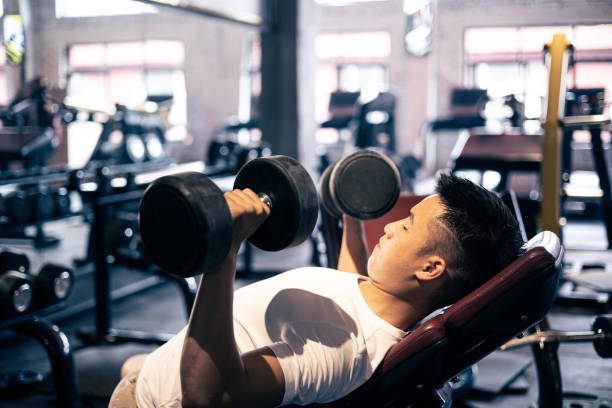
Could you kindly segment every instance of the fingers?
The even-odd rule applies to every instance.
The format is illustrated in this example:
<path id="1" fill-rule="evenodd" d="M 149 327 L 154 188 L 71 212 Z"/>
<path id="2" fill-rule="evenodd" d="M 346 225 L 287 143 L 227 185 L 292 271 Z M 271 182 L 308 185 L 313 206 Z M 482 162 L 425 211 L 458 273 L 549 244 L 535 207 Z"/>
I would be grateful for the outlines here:
<path id="1" fill-rule="evenodd" d="M 236 190 L 223 194 L 228 204 L 234 225 L 233 234 L 233 247 L 237 249 L 243 241 L 253 234 L 265 220 L 270 213 L 270 208 L 260 200 L 259 196 L 249 189 Z"/>
<path id="2" fill-rule="evenodd" d="M 267 217 L 270 213 L 270 208 L 261 201 L 258 195 L 248 188 L 243 190 L 236 190 L 223 194 L 228 203 L 233 220 L 245 214 L 256 216 L 258 218 L 263 216 Z"/>

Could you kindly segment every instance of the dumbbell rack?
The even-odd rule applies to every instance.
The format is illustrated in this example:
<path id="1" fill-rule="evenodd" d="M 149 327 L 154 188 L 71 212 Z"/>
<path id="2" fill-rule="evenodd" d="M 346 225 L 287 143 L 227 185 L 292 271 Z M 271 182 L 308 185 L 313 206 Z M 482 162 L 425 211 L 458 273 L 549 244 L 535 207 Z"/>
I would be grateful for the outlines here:
<path id="1" fill-rule="evenodd" d="M 58 406 L 69 408 L 82 408 L 81 400 L 73 355 L 66 335 L 56 325 L 40 317 L 64 308 L 64 302 L 58 303 L 0 323 L 0 330 L 9 329 L 34 339 L 42 345 L 50 359 Z"/>
<path id="2" fill-rule="evenodd" d="M 18 225 L 5 226 L 0 223 L 0 227 L 2 230 L 2 236 L 0 236 L 0 241 L 20 241 L 25 240 L 32 241 L 35 248 L 42 248 L 57 244 L 60 240 L 58 238 L 52 237 L 45 234 L 42 228 L 43 224 L 68 218 L 83 215 L 83 212 L 74 212 L 69 214 L 64 215 Z M 35 236 L 31 237 L 24 234 L 23 229 L 30 226 L 35 227 L 37 231 Z"/>
<path id="3" fill-rule="evenodd" d="M 80 215 L 80 213 L 70 213 L 62 215 L 43 218 L 45 219 L 35 220 L 22 224 L 10 224 L 0 223 L 1 239 L 13 240 L 11 239 L 33 241 L 34 248 L 41 248 L 57 244 L 60 239 L 45 235 L 43 228 L 43 224 L 73 216 Z M 66 186 L 69 179 L 69 171 L 61 166 L 60 168 L 33 171 L 27 170 L 14 173 L 0 173 L 0 185 L 6 185 L 10 184 L 19 186 L 54 185 Z M 31 226 L 36 227 L 36 236 L 30 236 L 25 235 L 24 228 Z"/>
<path id="4" fill-rule="evenodd" d="M 147 344 L 162 344 L 171 338 L 171 334 L 152 334 L 131 330 L 121 330 L 112 328 L 110 278 L 110 266 L 108 262 L 108 251 L 105 240 L 107 222 L 111 208 L 124 204 L 136 202 L 140 200 L 145 190 L 136 190 L 128 192 L 108 195 L 100 197 L 92 201 L 93 221 L 92 227 L 94 268 L 95 316 L 96 325 L 94 330 L 80 330 L 78 336 L 84 343 L 85 347 L 102 343 L 113 344 L 119 344 L 127 342 L 135 342 Z M 161 275 L 172 280 L 179 285 L 184 295 L 186 308 L 188 316 L 195 298 L 196 283 L 194 278 L 173 278 L 166 275 L 156 268 L 151 268 L 151 272 Z"/>

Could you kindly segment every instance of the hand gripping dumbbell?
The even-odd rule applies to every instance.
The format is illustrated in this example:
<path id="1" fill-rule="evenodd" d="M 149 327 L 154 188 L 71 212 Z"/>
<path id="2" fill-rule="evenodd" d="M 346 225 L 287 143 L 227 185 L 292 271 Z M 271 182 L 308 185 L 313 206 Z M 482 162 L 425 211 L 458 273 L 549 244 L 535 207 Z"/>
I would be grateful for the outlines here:
<path id="1" fill-rule="evenodd" d="M 221 191 L 214 182 L 201 173 L 189 172 L 180 174 L 162 177 L 154 181 L 145 192 L 139 208 L 139 223 L 141 238 L 147 252 L 155 263 L 168 273 L 184 277 L 191 276 L 200 271 L 208 271 L 219 267 L 225 258 L 231 246 L 233 225 L 228 205 Z M 301 244 L 309 237 L 316 223 L 318 212 L 318 200 L 315 186 L 307 171 L 294 159 L 284 156 L 272 156 L 253 160 L 243 166 L 235 178 L 234 189 L 251 188 L 271 209 L 270 215 L 248 240 L 262 250 L 275 251 Z"/>
<path id="2" fill-rule="evenodd" d="M 27 272 L 30 266 L 29 259 L 25 254 L 13 250 L 3 249 L 0 252 L 0 315 L 4 318 L 8 318 L 15 317 L 28 312 L 32 304 L 34 285 L 33 279 Z"/>
<path id="3" fill-rule="evenodd" d="M 382 154 L 371 150 L 363 150 L 352 154 L 331 165 L 323 172 L 320 182 L 320 194 L 324 208 L 335 217 L 340 218 L 344 213 L 354 218 L 365 220 L 379 217 L 389 211 L 397 201 L 399 197 L 401 181 L 398 169 L 391 160 Z"/>

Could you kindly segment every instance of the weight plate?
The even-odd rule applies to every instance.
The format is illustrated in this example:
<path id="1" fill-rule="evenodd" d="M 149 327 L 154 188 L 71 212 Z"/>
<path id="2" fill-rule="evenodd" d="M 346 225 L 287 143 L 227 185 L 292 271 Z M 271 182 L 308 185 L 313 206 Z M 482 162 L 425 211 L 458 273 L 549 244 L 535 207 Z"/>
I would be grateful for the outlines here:
<path id="1" fill-rule="evenodd" d="M 71 200 L 68 192 L 65 188 L 61 188 L 54 193 L 55 209 L 55 216 L 61 216 L 68 215 L 71 211 Z"/>
<path id="2" fill-rule="evenodd" d="M 36 295 L 39 306 L 45 306 L 57 303 L 65 299 L 69 296 L 73 286 L 74 280 L 72 270 L 55 264 L 45 264 L 40 270 L 36 278 Z"/>
<path id="3" fill-rule="evenodd" d="M 26 313 L 32 304 L 32 291 L 33 283 L 30 277 L 24 273 L 16 271 L 6 271 L 0 278 L 0 314 L 4 316 L 13 316 Z"/>
<path id="4" fill-rule="evenodd" d="M 237 175 L 234 184 L 234 189 L 242 189 L 249 188 L 256 193 L 262 193 L 268 195 L 272 202 L 272 209 L 269 217 L 249 239 L 252 244 L 261 249 L 269 251 L 276 251 L 297 245 L 305 241 L 309 237 L 315 226 L 318 214 L 318 200 L 316 188 L 309 174 L 297 160 L 286 156 L 270 156 L 252 160 L 243 167 Z"/>
<path id="5" fill-rule="evenodd" d="M 328 211 L 332 215 L 337 218 L 341 218 L 342 214 L 340 210 L 336 206 L 330 192 L 330 176 L 336 163 L 328 166 L 324 171 L 321 177 L 319 184 L 319 190 L 322 202 L 324 209 Z"/>
<path id="6" fill-rule="evenodd" d="M 233 227 L 230 212 L 222 192 L 213 181 L 201 173 L 188 172 L 156 179 L 146 190 L 140 205 L 139 214 L 139 222 L 141 238 L 147 252 L 155 263 L 168 273 L 184 277 L 190 276 L 219 267 L 225 258 L 231 245 Z"/>
<path id="7" fill-rule="evenodd" d="M 126 134 L 125 137 L 125 152 L 130 162 L 137 163 L 143 162 L 145 158 L 146 148 L 143 140 L 140 135 L 136 134 Z"/>
<path id="8" fill-rule="evenodd" d="M 5 249 L 0 252 L 0 274 L 7 271 L 12 270 L 24 273 L 28 272 L 30 265 L 29 258 L 25 253 L 17 251 L 13 249 L 9 250 Z"/>
<path id="9" fill-rule="evenodd" d="M 601 315 L 596 317 L 592 326 L 592 330 L 596 333 L 601 332 L 605 334 L 605 338 L 594 339 L 594 347 L 598 355 L 603 358 L 612 358 L 612 315 Z"/>
<path id="10" fill-rule="evenodd" d="M 400 180 L 399 171 L 390 159 L 380 153 L 369 150 L 364 150 L 352 154 L 343 159 L 335 165 L 330 176 L 330 189 L 331 195 L 338 209 L 351 216 L 363 220 L 377 218 L 389 211 L 398 200 L 400 191 Z"/>
<path id="11" fill-rule="evenodd" d="M 16 191 L 7 195 L 5 200 L 6 212 L 9 219 L 12 224 L 24 224 L 30 221 L 31 213 L 32 210 L 28 201 L 26 195 L 23 191 Z"/>
<path id="12" fill-rule="evenodd" d="M 31 203 L 32 213 L 31 221 L 38 221 L 47 219 L 53 217 L 55 210 L 55 204 L 53 196 L 46 192 L 33 190 L 35 191 L 31 191 L 29 196 Z"/>
<path id="13" fill-rule="evenodd" d="M 143 136 L 146 153 L 146 158 L 149 160 L 156 160 L 164 156 L 164 150 L 163 141 L 160 135 L 154 132 L 148 132 Z"/>

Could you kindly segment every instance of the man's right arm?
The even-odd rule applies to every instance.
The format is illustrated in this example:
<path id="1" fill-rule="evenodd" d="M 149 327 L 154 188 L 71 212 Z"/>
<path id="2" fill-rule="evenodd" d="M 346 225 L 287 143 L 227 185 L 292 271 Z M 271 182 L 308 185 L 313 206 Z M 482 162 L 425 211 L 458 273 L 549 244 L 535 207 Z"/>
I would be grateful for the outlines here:
<path id="1" fill-rule="evenodd" d="M 367 270 L 368 252 L 365 240 L 362 221 L 355 219 L 344 214 L 343 217 L 343 232 L 340 252 L 338 260 L 338 270 L 348 272 L 355 273 L 367 276 Z"/>

